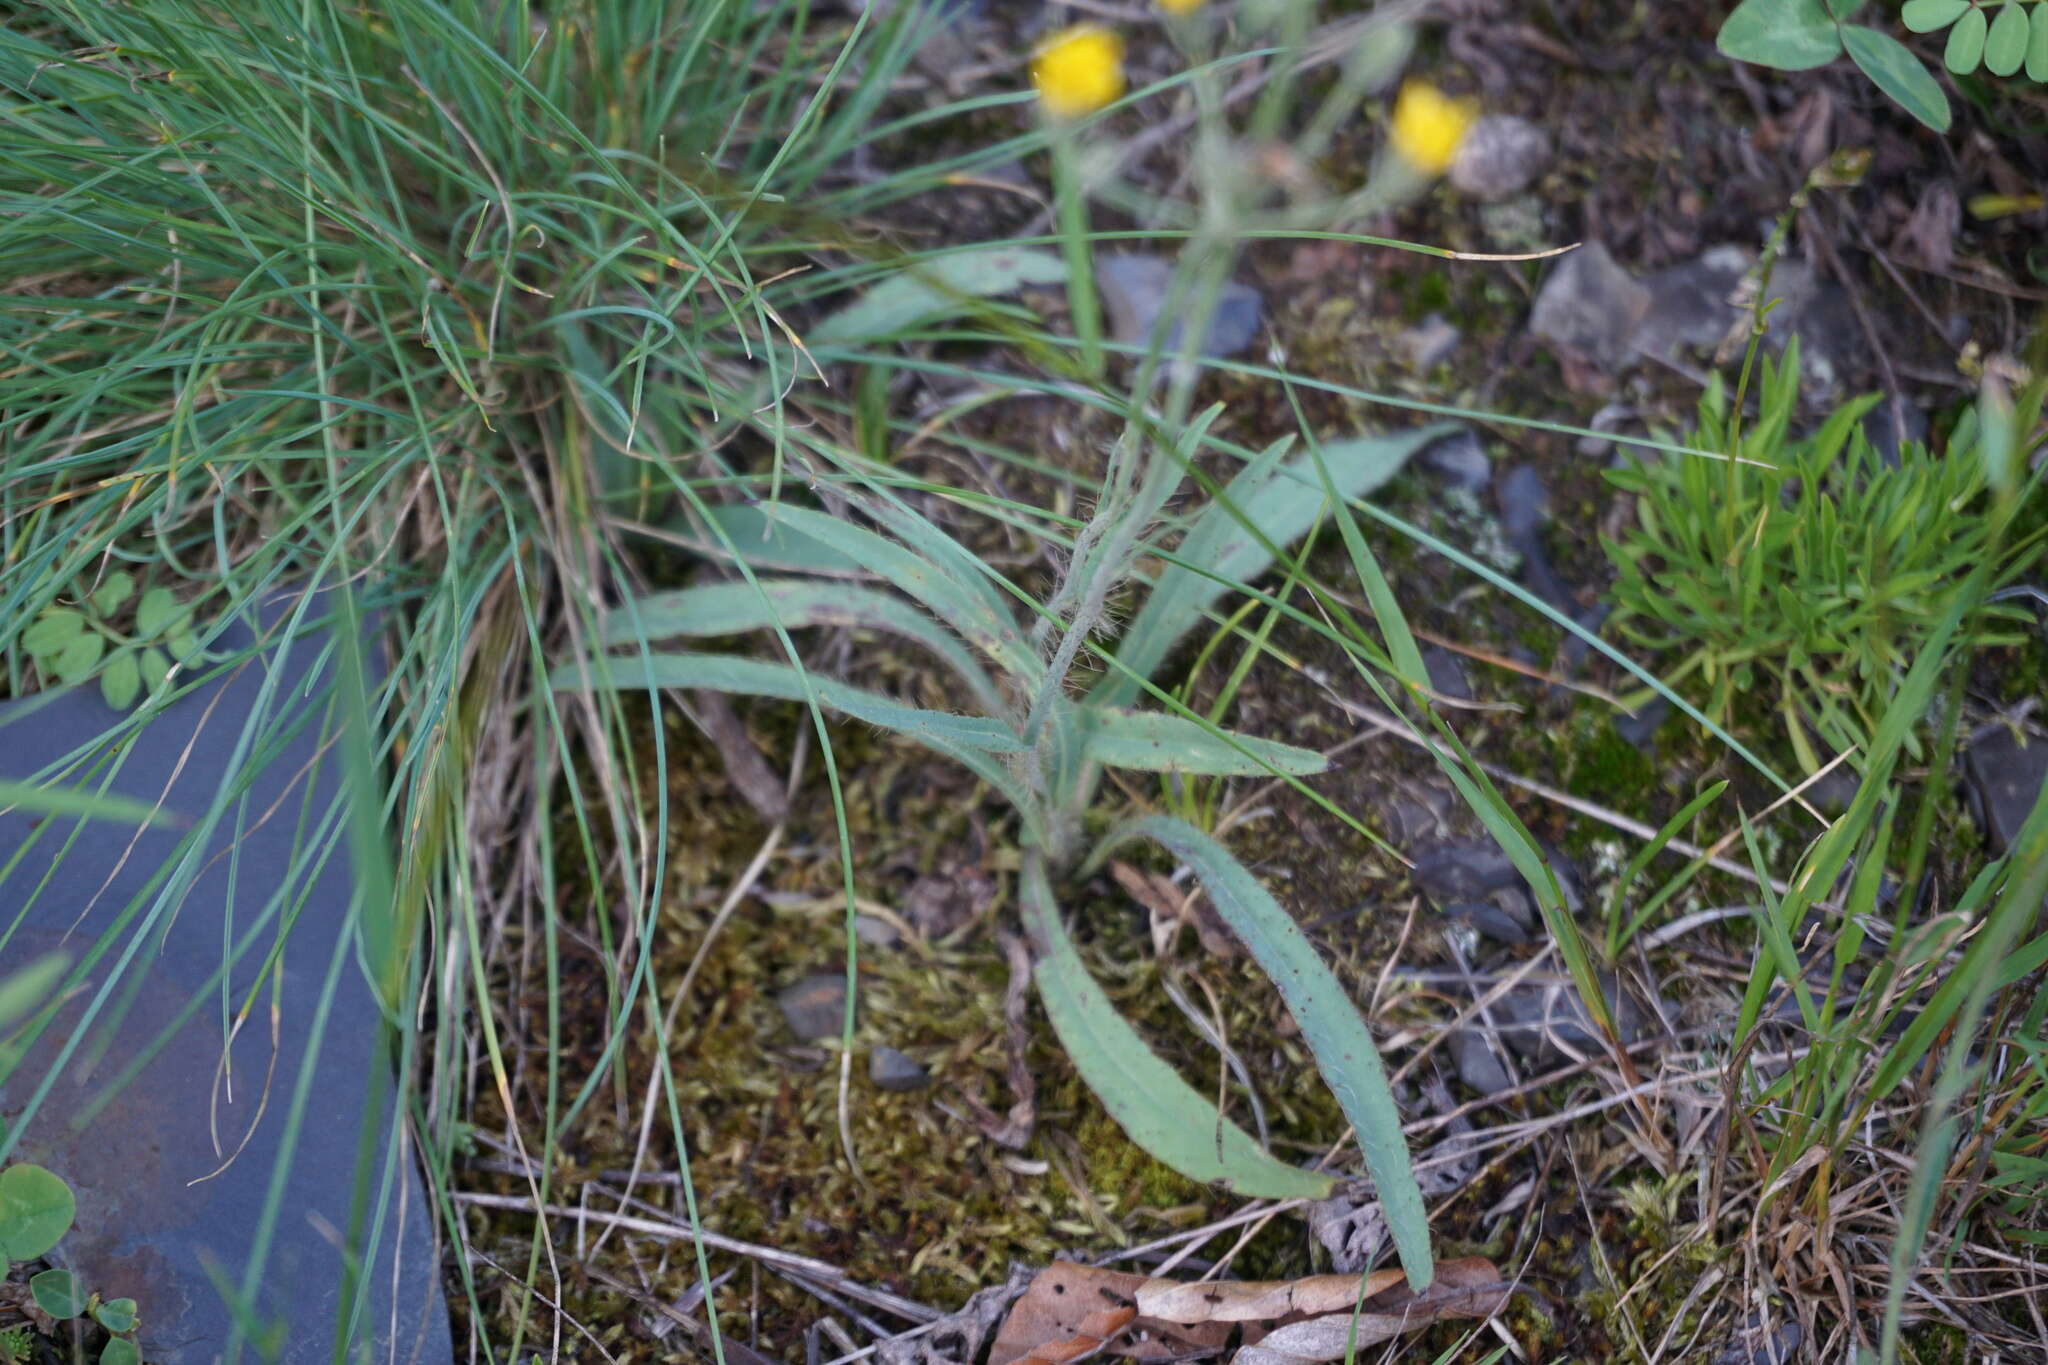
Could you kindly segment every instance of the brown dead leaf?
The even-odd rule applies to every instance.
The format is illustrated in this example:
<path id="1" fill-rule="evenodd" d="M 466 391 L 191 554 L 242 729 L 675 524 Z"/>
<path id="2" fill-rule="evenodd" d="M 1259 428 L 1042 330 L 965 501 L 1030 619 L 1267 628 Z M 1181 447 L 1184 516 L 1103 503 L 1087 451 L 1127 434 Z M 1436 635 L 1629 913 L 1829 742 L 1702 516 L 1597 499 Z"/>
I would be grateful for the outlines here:
<path id="1" fill-rule="evenodd" d="M 1244 949 L 1196 885 L 1184 893 L 1165 876 L 1146 874 L 1122 862 L 1111 861 L 1110 872 L 1119 885 L 1150 913 L 1150 936 L 1156 956 L 1166 957 L 1182 925 L 1193 926 L 1204 952 L 1214 959 L 1227 960 L 1241 956 Z"/>
<path id="2" fill-rule="evenodd" d="M 1510 1289 L 1488 1259 L 1475 1257 L 1438 1262 L 1431 1288 L 1416 1296 L 1398 1268 L 1364 1275 L 1324 1275 L 1277 1282 L 1186 1282 L 1127 1274 L 1056 1262 L 1038 1277 L 1013 1309 L 992 1349 L 988 1365 L 1060 1365 L 1102 1351 L 1146 1362 L 1220 1352 L 1237 1331 L 1245 1344 L 1235 1358 L 1237 1365 L 1299 1365 L 1342 1358 L 1348 1348 L 1369 1346 L 1449 1317 L 1486 1319 L 1505 1305 Z"/>
<path id="3" fill-rule="evenodd" d="M 1164 1361 L 1220 1352 L 1230 1336 L 1228 1324 L 1182 1325 L 1141 1316 L 1136 1307 L 1135 1291 L 1152 1281 L 1144 1276 L 1056 1261 L 1038 1276 L 1014 1306 L 991 1348 L 988 1365 L 1016 1365 L 1020 1362 L 1067 1362 L 1106 1348 L 1137 1361 Z"/>

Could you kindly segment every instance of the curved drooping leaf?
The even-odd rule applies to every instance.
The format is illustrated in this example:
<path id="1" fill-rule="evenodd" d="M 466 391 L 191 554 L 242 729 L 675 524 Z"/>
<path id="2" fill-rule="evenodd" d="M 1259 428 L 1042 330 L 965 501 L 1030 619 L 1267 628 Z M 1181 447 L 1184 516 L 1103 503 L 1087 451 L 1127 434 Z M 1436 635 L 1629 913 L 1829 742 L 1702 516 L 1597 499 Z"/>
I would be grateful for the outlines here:
<path id="1" fill-rule="evenodd" d="M 808 680 L 821 706 L 904 735 L 961 764 L 1001 793 L 1029 822 L 1036 807 L 1018 781 L 995 755 L 1022 751 L 1022 741 L 999 721 L 909 707 L 829 678 L 809 674 Z M 804 676 L 791 666 L 736 657 L 687 653 L 666 653 L 643 657 L 602 656 L 582 664 L 560 665 L 549 673 L 549 687 L 572 691 L 587 685 L 602 689 L 698 688 L 802 702 L 808 700 Z"/>
<path id="2" fill-rule="evenodd" d="M 1411 1163 L 1400 1117 L 1370 1032 L 1349 996 L 1296 923 L 1242 864 L 1217 841 L 1173 816 L 1148 816 L 1126 823 L 1106 837 L 1090 859 L 1093 865 L 1130 839 L 1151 839 L 1193 869 L 1216 908 L 1279 989 L 1331 1089 L 1353 1125 L 1402 1264 L 1418 1293 L 1433 1278 L 1427 1215 Z"/>
<path id="3" fill-rule="evenodd" d="M 978 573 L 964 574 L 900 542 L 817 511 L 778 503 L 765 509 L 768 518 L 853 560 L 916 600 L 1005 669 L 1029 680 L 1043 672 L 1011 616 L 993 597 Z"/>
<path id="4" fill-rule="evenodd" d="M 1059 918 L 1041 853 L 1027 850 L 1020 879 L 1020 902 L 1038 957 L 1033 977 L 1050 1022 L 1080 1074 L 1129 1137 L 1153 1157 L 1194 1180 L 1225 1185 L 1238 1194 L 1265 1198 L 1324 1198 L 1334 1186 L 1334 1178 L 1290 1166 L 1263 1152 L 1248 1134 L 1231 1122 L 1156 1055 L 1116 1009 L 1083 964 Z"/>
<path id="5" fill-rule="evenodd" d="M 729 635 L 779 625 L 787 629 L 824 625 L 876 628 L 916 641 L 943 660 L 962 678 L 984 709 L 999 717 L 1008 709 L 1002 694 L 958 638 L 916 607 L 892 595 L 853 585 L 802 579 L 757 579 L 754 583 L 730 582 L 652 594 L 606 616 L 600 639 L 608 647 L 674 638 Z"/>
<path id="6" fill-rule="evenodd" d="M 88 792 L 78 788 L 5 779 L 0 779 L 0 812 L 15 810 L 51 815 L 100 819 L 130 824 L 158 826 L 171 822 L 175 816 L 149 803 L 118 795 Z"/>
<path id="7" fill-rule="evenodd" d="M 1205 725 L 1201 722 L 1175 715 L 1085 704 L 1077 708 L 1087 759 L 1100 765 L 1155 772 L 1176 772 L 1205 775 L 1269 775 L 1275 772 L 1298 776 L 1326 771 L 1329 762 L 1318 752 Z"/>
<path id="8" fill-rule="evenodd" d="M 810 330 L 806 341 L 813 347 L 888 338 L 922 322 L 967 311 L 975 300 L 1009 293 L 1029 284 L 1050 285 L 1065 281 L 1068 271 L 1061 258 L 1050 253 L 1016 247 L 996 247 L 955 252 L 906 264 L 889 274 L 858 299 Z"/>
<path id="9" fill-rule="evenodd" d="M 857 560 L 803 535 L 771 518 L 765 504 L 748 503 L 707 507 L 701 515 L 714 525 L 709 534 L 699 533 L 680 521 L 670 524 L 691 547 L 723 560 L 734 553 L 753 567 L 834 577 L 862 577 L 867 573 Z M 729 539 L 732 550 L 724 545 Z"/>
<path id="10" fill-rule="evenodd" d="M 1120 642 L 1116 659 L 1138 677 L 1150 678 L 1178 641 L 1232 585 L 1248 583 L 1269 567 L 1274 555 L 1267 545 L 1284 546 L 1306 534 L 1324 505 L 1327 492 L 1311 455 L 1281 463 L 1284 447 L 1275 444 L 1241 470 L 1215 502 L 1201 512 L 1175 552 L 1176 561 L 1161 572 Z M 1321 447 L 1337 492 L 1345 498 L 1362 497 L 1386 483 L 1416 452 L 1455 428 L 1440 423 L 1389 435 L 1332 442 Z M 1119 668 L 1106 675 L 1090 696 L 1093 704 L 1128 707 L 1142 689 Z M 1245 522 L 1257 527 L 1263 538 L 1246 528 Z"/>
<path id="11" fill-rule="evenodd" d="M 1731 58 L 1784 70 L 1805 70 L 1825 65 L 1842 52 L 1843 42 L 1837 22 L 1820 0 L 1743 0 L 1724 22 L 1717 38 L 1717 49 Z"/>
<path id="12" fill-rule="evenodd" d="M 1902 43 L 1885 33 L 1861 25 L 1845 25 L 1842 30 L 1843 42 L 1856 65 L 1886 94 L 1929 128 L 1945 132 L 1949 126 L 1951 115 L 1946 96 L 1936 79 Z"/>

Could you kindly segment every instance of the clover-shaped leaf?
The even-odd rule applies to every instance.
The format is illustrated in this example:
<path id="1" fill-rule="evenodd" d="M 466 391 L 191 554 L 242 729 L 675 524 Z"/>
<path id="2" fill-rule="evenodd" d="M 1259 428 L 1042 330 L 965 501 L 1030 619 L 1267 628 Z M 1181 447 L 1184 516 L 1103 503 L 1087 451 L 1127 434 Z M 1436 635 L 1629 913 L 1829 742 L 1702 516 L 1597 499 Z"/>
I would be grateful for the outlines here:
<path id="1" fill-rule="evenodd" d="M 108 1342 L 99 1357 L 100 1365 L 141 1365 L 142 1358 L 139 1350 L 131 1339 L 117 1336 Z"/>
<path id="2" fill-rule="evenodd" d="M 75 1274 L 69 1270 L 51 1269 L 38 1274 L 29 1281 L 30 1291 L 38 1307 L 54 1318 L 67 1319 L 77 1317 L 85 1311 L 87 1299 L 85 1291 Z"/>
<path id="3" fill-rule="evenodd" d="M 125 1333 L 133 1330 L 137 1321 L 137 1302 L 130 1297 L 102 1301 L 92 1309 L 93 1316 L 102 1328 L 113 1333 Z"/>
<path id="4" fill-rule="evenodd" d="M 133 705 L 141 688 L 141 676 L 137 653 L 133 648 L 126 648 L 117 652 L 109 661 L 100 678 L 102 695 L 108 706 L 117 711 L 124 711 Z"/>
<path id="5" fill-rule="evenodd" d="M 87 631 L 87 623 L 82 613 L 69 608 L 53 607 L 45 609 L 21 634 L 21 645 L 40 666 L 52 662 L 80 635 Z"/>
<path id="6" fill-rule="evenodd" d="M 103 616 L 111 615 L 125 604 L 134 591 L 134 580 L 131 574 L 118 570 L 107 575 L 92 593 L 90 599 L 95 610 Z"/>
<path id="7" fill-rule="evenodd" d="M 0 1255 L 12 1260 L 33 1260 L 47 1253 L 70 1230 L 75 1214 L 75 1199 L 69 1186 L 57 1175 L 33 1163 L 17 1163 L 0 1171 Z"/>
<path id="8" fill-rule="evenodd" d="M 183 626 L 189 617 L 189 608 L 180 602 L 169 589 L 156 586 L 143 594 L 136 613 L 136 631 L 138 636 L 145 639 L 162 636 Z"/>
<path id="9" fill-rule="evenodd" d="M 2048 83 L 2048 3 L 2035 3 L 2030 26 L 2031 32 L 2025 64 L 2025 70 L 2029 78 L 2038 82 Z"/>
<path id="10" fill-rule="evenodd" d="M 96 633 L 85 631 L 69 640 L 49 663 L 50 670 L 64 684 L 73 684 L 81 681 L 90 674 L 101 658 L 105 645 L 104 639 Z"/>
<path id="11" fill-rule="evenodd" d="M 170 659 L 161 648 L 150 646 L 140 650 L 137 655 L 138 670 L 141 683 L 148 693 L 153 695 L 162 688 L 168 677 L 171 666 Z"/>

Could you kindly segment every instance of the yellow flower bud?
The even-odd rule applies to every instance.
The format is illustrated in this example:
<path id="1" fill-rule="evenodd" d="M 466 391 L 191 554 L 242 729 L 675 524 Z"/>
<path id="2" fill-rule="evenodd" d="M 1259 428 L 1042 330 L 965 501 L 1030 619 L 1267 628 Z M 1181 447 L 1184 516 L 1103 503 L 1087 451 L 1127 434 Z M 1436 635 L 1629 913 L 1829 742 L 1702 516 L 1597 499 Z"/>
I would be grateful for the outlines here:
<path id="1" fill-rule="evenodd" d="M 1391 138 L 1394 151 L 1412 168 L 1430 176 L 1442 174 L 1450 166 L 1463 139 L 1478 115 L 1477 101 L 1469 98 L 1454 98 L 1425 83 L 1412 80 L 1404 85 L 1397 98 L 1392 117 Z"/>
<path id="2" fill-rule="evenodd" d="M 1167 12 L 1176 16 L 1187 16 L 1200 8 L 1205 0 L 1158 0 L 1159 7 Z"/>
<path id="3" fill-rule="evenodd" d="M 1032 78 L 1045 110 L 1057 118 L 1072 118 L 1095 112 L 1118 98 L 1124 90 L 1122 39 L 1112 31 L 1100 25 L 1079 24 L 1054 35 L 1038 48 L 1032 64 Z"/>

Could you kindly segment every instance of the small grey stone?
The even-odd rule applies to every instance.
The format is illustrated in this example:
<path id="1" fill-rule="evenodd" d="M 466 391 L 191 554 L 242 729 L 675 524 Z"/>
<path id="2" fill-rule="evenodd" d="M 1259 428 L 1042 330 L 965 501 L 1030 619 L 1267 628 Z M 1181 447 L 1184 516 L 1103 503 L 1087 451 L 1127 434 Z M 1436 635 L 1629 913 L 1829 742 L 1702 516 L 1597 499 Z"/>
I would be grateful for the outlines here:
<path id="1" fill-rule="evenodd" d="M 1470 1088 L 1481 1095 L 1490 1096 L 1509 1089 L 1514 1082 L 1505 1064 L 1494 1052 L 1482 1028 L 1458 1028 L 1449 1033 L 1445 1044 L 1459 1078 Z"/>
<path id="2" fill-rule="evenodd" d="M 1889 466 L 1898 467 L 1903 443 L 1923 444 L 1927 439 L 1929 427 L 1926 415 L 1916 405 L 1888 395 L 1866 413 L 1861 424 L 1866 438 Z"/>
<path id="3" fill-rule="evenodd" d="M 931 1077 L 925 1068 L 907 1055 L 891 1047 L 882 1046 L 876 1048 L 870 1056 L 869 1069 L 870 1078 L 877 1087 L 886 1091 L 907 1091 L 919 1089 L 929 1084 Z"/>
<path id="4" fill-rule="evenodd" d="M 1566 1049 L 1583 1054 L 1601 1051 L 1603 1047 L 1573 983 L 1561 977 L 1534 979 L 1516 987 L 1488 1007 L 1500 1038 L 1518 1055 L 1538 1065 L 1553 1065 L 1567 1057 Z M 1620 990 L 1613 972 L 1599 973 L 1621 1044 L 1630 1045 L 1645 1037 L 1653 1018 L 1628 992 Z M 1490 983 L 1475 980 L 1471 985 L 1476 994 L 1488 989 Z"/>
<path id="5" fill-rule="evenodd" d="M 862 946 L 881 948 L 892 948 L 901 941 L 901 933 L 887 921 L 875 916 L 862 914 L 855 918 L 855 937 Z"/>
<path id="6" fill-rule="evenodd" d="M 1448 905 L 1481 900 L 1497 888 L 1520 886 L 1520 877 L 1506 853 L 1491 841 L 1465 840 L 1442 844 L 1424 851 L 1415 856 L 1411 875 L 1418 886 L 1435 904 Z"/>
<path id="7" fill-rule="evenodd" d="M 1139 254 L 1111 254 L 1096 259 L 1096 282 L 1116 339 L 1128 345 L 1145 346 L 1168 298 L 1174 265 L 1161 257 Z M 1200 350 L 1210 358 L 1230 356 L 1247 348 L 1255 338 L 1263 316 L 1263 302 L 1257 290 L 1233 281 L 1222 286 Z M 1172 355 L 1182 343 L 1181 325 L 1177 322 L 1168 329 L 1164 351 Z"/>
<path id="8" fill-rule="evenodd" d="M 1425 373 L 1435 368 L 1449 358 L 1463 335 L 1461 331 L 1438 314 L 1431 313 L 1415 326 L 1402 332 L 1397 340 L 1405 351 L 1411 368 L 1419 373 Z"/>
<path id="9" fill-rule="evenodd" d="M 1532 917 L 1526 908 L 1500 904 L 1500 899 L 1507 888 L 1494 893 L 1495 899 L 1461 902 L 1441 907 L 1444 916 L 1469 926 L 1482 936 L 1510 946 L 1524 946 L 1531 942 Z"/>
<path id="10" fill-rule="evenodd" d="M 1551 154 L 1551 139 L 1543 129 L 1528 120 L 1512 115 L 1490 115 L 1477 120 L 1466 134 L 1447 174 L 1451 184 L 1458 190 L 1483 202 L 1497 202 L 1521 193 L 1547 168 Z"/>
<path id="11" fill-rule="evenodd" d="M 1657 695 L 1636 712 L 1615 715 L 1611 722 L 1617 735 L 1634 747 L 1641 749 L 1647 748 L 1656 732 L 1672 714 L 1673 708 L 1665 698 Z"/>
<path id="12" fill-rule="evenodd" d="M 2020 829 L 2048 778 L 2048 741 L 2036 739 L 2023 744 L 2010 726 L 2001 726 L 1971 745 L 1964 756 L 1972 813 L 1994 851 L 2002 854 Z"/>
<path id="13" fill-rule="evenodd" d="M 1629 358 L 1631 338 L 1651 305 L 1651 292 L 1614 261 L 1602 243 L 1590 241 L 1562 257 L 1545 278 L 1532 309 L 1529 330 L 1533 335 L 1571 353 L 1609 369 L 1619 369 Z"/>
<path id="14" fill-rule="evenodd" d="M 1616 430 L 1624 423 L 1637 415 L 1635 408 L 1626 404 L 1609 403 L 1593 415 L 1588 424 L 1589 429 L 1596 432 L 1608 432 Z M 1592 458 L 1605 457 L 1613 451 L 1615 443 L 1611 440 L 1596 436 L 1587 436 L 1579 438 L 1575 447 L 1579 454 Z"/>
<path id="15" fill-rule="evenodd" d="M 1532 467 L 1526 464 L 1517 464 L 1501 478 L 1497 494 L 1502 532 L 1511 543 L 1522 541 L 1536 534 L 1549 519 L 1550 505 L 1548 489 Z"/>
<path id="16" fill-rule="evenodd" d="M 1440 695 L 1457 701 L 1471 701 L 1473 694 L 1463 661 L 1459 656 L 1439 646 L 1425 644 L 1421 649 L 1431 688 Z"/>
<path id="17" fill-rule="evenodd" d="M 801 1040 L 812 1041 L 839 1037 L 842 1032 L 846 999 L 844 975 L 835 973 L 817 973 L 805 977 L 782 990 L 777 997 L 777 1002 L 789 1027 Z"/>
<path id="18" fill-rule="evenodd" d="M 1477 494 L 1486 488 L 1492 477 L 1492 464 L 1476 435 L 1466 428 L 1430 444 L 1418 457 L 1423 467 L 1452 485 Z"/>

